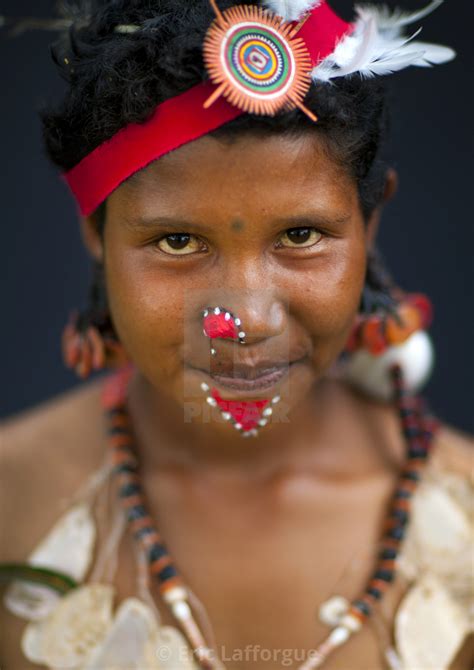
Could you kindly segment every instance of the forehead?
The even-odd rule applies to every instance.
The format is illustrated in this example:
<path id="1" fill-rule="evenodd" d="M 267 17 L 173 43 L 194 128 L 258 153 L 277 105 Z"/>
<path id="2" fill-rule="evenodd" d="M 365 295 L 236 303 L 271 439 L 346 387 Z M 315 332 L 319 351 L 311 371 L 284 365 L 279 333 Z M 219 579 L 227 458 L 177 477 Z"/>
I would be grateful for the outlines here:
<path id="1" fill-rule="evenodd" d="M 123 207 L 132 206 L 134 210 L 145 213 L 151 208 L 172 209 L 174 213 L 191 208 L 195 211 L 222 208 L 244 215 L 245 211 L 257 209 L 286 210 L 299 206 L 303 202 L 316 202 L 321 206 L 334 206 L 336 202 L 347 209 L 357 198 L 357 188 L 348 171 L 333 158 L 325 143 L 313 134 L 259 136 L 244 134 L 230 139 L 207 136 L 186 145 L 163 157 L 135 175 L 118 189 L 110 198 L 120 200 Z"/>

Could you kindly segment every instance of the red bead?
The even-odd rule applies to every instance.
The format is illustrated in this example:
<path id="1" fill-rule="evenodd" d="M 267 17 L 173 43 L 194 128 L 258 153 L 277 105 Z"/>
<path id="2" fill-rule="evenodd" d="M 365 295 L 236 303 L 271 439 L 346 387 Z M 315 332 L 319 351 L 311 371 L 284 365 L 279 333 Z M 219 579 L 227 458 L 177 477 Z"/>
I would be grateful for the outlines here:
<path id="1" fill-rule="evenodd" d="M 372 316 L 367 319 L 362 329 L 362 339 L 364 347 L 373 355 L 380 355 L 387 349 L 387 341 L 384 332 L 384 322 L 382 318 L 378 316 Z"/>
<path id="2" fill-rule="evenodd" d="M 426 295 L 422 294 L 410 294 L 407 298 L 408 302 L 417 308 L 421 316 L 422 322 L 422 328 L 427 329 L 432 324 L 433 318 L 433 306 L 431 301 Z"/>

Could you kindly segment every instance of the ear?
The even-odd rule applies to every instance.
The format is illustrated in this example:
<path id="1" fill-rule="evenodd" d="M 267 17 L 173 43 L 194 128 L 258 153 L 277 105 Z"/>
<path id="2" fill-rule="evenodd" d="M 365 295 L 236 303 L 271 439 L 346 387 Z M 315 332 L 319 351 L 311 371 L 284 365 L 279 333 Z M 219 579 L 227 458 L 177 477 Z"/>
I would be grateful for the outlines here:
<path id="1" fill-rule="evenodd" d="M 382 201 L 374 210 L 371 215 L 367 224 L 367 245 L 369 249 L 373 247 L 377 236 L 383 207 L 394 197 L 398 189 L 398 173 L 393 168 L 389 168 L 386 173 L 385 186 Z"/>
<path id="2" fill-rule="evenodd" d="M 81 217 L 80 222 L 81 232 L 83 241 L 86 248 L 92 257 L 98 262 L 102 262 L 104 253 L 102 236 L 100 232 L 99 222 L 97 213 L 94 213 L 87 217 Z"/>

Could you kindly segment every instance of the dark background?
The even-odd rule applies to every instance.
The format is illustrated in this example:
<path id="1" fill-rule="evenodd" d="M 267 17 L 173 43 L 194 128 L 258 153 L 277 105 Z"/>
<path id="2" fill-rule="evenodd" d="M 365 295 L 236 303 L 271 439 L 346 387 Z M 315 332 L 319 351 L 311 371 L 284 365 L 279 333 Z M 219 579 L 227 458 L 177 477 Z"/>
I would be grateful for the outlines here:
<path id="1" fill-rule="evenodd" d="M 430 69 L 413 68 L 385 78 L 392 99 L 393 127 L 389 155 L 400 176 L 400 192 L 385 212 L 379 244 L 397 281 L 405 289 L 429 293 L 435 305 L 436 317 L 432 332 L 437 354 L 436 369 L 426 393 L 439 417 L 461 428 L 472 430 L 473 386 L 473 310 L 472 289 L 473 227 L 472 206 L 473 195 L 471 101 L 472 80 L 471 53 L 473 48 L 472 9 L 470 0 L 449 0 L 432 15 L 424 19 L 421 39 L 451 45 L 459 53 L 455 62 Z M 71 309 L 83 306 L 88 284 L 89 263 L 81 243 L 73 202 L 54 170 L 42 155 L 40 127 L 36 112 L 42 103 L 59 96 L 63 87 L 50 60 L 48 46 L 55 36 L 45 32 L 31 32 L 12 39 L 0 28 L 0 80 L 1 84 L 0 141 L 4 169 L 1 181 L 1 265 L 3 269 L 1 343 L 3 353 L 0 416 L 6 416 L 39 403 L 79 383 L 70 372 L 63 369 L 59 344 L 61 331 Z M 52 17 L 55 4 L 49 0 L 8 0 L 0 3 L 0 15 Z M 341 0 L 332 0 L 333 7 L 350 19 L 352 3 Z M 399 0 L 405 9 L 420 9 L 428 0 Z"/>

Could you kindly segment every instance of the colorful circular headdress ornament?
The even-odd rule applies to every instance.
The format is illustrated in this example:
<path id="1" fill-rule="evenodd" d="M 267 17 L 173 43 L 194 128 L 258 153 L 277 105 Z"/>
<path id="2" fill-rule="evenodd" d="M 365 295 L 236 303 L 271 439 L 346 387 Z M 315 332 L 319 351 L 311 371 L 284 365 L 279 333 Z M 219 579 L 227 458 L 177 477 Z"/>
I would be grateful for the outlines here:
<path id="1" fill-rule="evenodd" d="M 312 60 L 304 40 L 296 36 L 301 26 L 284 20 L 275 13 L 257 6 L 235 6 L 221 12 L 215 2 L 211 2 L 217 16 L 206 34 L 203 49 L 205 63 L 211 80 L 217 87 L 205 104 L 208 108 L 221 94 L 233 105 L 245 112 L 263 115 L 274 115 L 281 110 L 300 108 L 314 121 L 318 119 L 302 104 L 311 84 Z"/>

